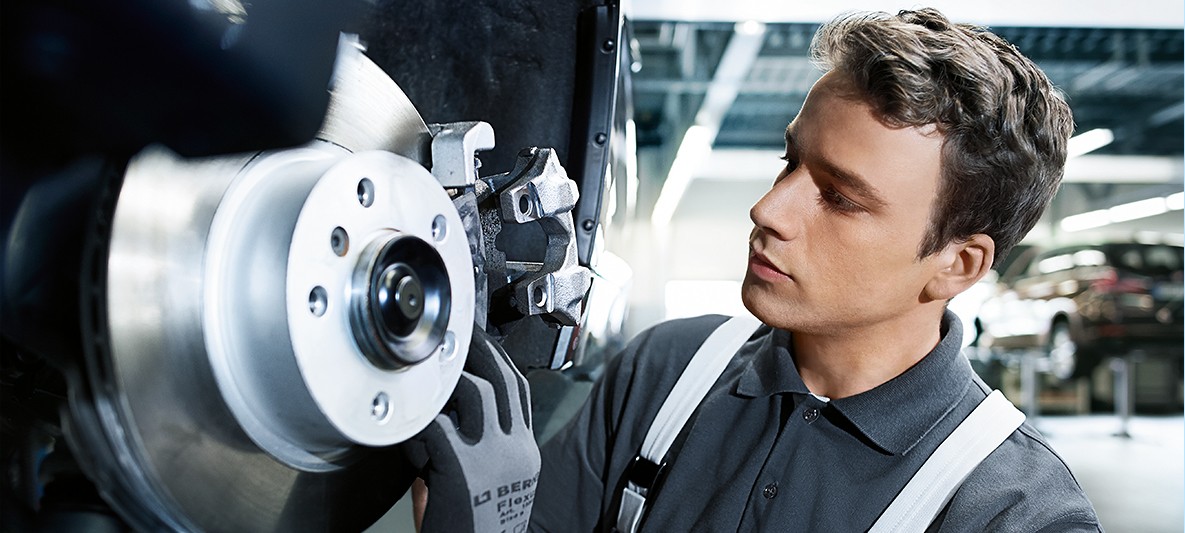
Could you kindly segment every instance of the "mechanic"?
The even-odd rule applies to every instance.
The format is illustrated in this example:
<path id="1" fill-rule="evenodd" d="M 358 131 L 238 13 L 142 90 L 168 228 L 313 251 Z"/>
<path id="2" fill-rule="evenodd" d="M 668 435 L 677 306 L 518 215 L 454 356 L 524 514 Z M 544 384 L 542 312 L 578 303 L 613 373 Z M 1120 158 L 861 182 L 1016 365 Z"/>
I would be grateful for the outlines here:
<path id="1" fill-rule="evenodd" d="M 677 437 L 658 472 L 639 473 L 635 460 L 657 413 L 693 355 L 723 317 L 705 317 L 667 322 L 639 335 L 607 369 L 577 417 L 541 450 L 543 463 L 531 526 L 540 531 L 612 530 L 619 525 L 624 490 L 631 480 L 650 478 L 640 529 L 650 531 L 868 531 L 936 448 L 990 392 L 960 353 L 961 321 L 945 310 L 947 301 L 976 282 L 1032 228 L 1059 186 L 1073 124 L 1069 107 L 1038 68 L 1004 40 L 982 29 L 953 24 L 937 11 L 926 9 L 897 14 L 848 14 L 820 28 L 812 44 L 813 58 L 827 69 L 786 131 L 786 164 L 767 194 L 751 208 L 750 261 L 741 292 L 746 308 L 764 323 L 732 358 Z M 1022 425 L 976 467 L 925 529 L 941 531 L 1099 531 L 1093 508 L 1066 465 L 1030 425 Z"/>
<path id="2" fill-rule="evenodd" d="M 1068 106 L 1039 69 L 1003 39 L 981 29 L 953 24 L 935 10 L 926 10 L 846 15 L 820 28 L 811 46 L 816 61 L 827 69 L 786 131 L 786 166 L 751 211 L 750 259 L 741 294 L 747 309 L 764 324 L 740 333 L 734 347 L 712 342 L 735 322 L 716 315 L 668 322 L 640 334 L 607 368 L 574 421 L 543 446 L 530 529 L 541 531 L 881 531 L 1099 531 L 1093 507 L 1062 460 L 1010 404 L 978 417 L 994 397 L 960 354 L 961 324 L 945 307 L 951 298 L 974 284 L 1033 227 L 1059 186 L 1073 123 Z M 443 439 L 437 426 L 465 426 L 461 418 L 440 417 L 426 442 L 427 462 L 462 466 L 424 470 L 431 494 L 424 524 L 448 530 L 455 525 L 485 531 L 515 530 L 522 525 L 517 507 L 506 520 L 476 518 L 482 486 L 530 476 L 535 467 L 533 441 L 497 446 L 499 461 L 457 460 L 472 453 L 473 440 Z M 934 478 L 950 485 L 945 497 L 929 498 L 933 510 L 884 526 L 919 479 L 924 492 Z M 932 476 L 932 459 L 974 448 L 983 455 L 963 464 L 964 475 Z M 504 414 L 507 402 L 487 400 L 459 402 L 455 409 Z M 671 442 L 654 457 L 645 456 L 657 431 Z M 686 396 L 681 388 L 698 377 L 707 393 Z M 700 372 L 703 356 L 721 361 L 717 374 Z M 965 444 L 986 433 L 999 434 L 989 446 Z M 691 414 L 686 421 L 659 414 L 673 407 Z M 491 383 L 513 385 L 522 381 L 504 372 Z M 523 469 L 501 472 L 522 459 Z M 515 385 L 500 395 L 518 397 Z"/>

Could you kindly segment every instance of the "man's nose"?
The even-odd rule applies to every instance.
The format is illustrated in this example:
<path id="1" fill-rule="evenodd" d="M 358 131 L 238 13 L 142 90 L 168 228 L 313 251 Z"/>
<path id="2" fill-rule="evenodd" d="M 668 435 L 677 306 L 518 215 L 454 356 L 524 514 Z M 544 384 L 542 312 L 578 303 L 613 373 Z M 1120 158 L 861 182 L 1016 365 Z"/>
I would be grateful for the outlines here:
<path id="1" fill-rule="evenodd" d="M 808 195 L 806 189 L 810 182 L 802 178 L 798 170 L 785 176 L 781 180 L 774 183 L 770 190 L 751 207 L 749 216 L 759 230 L 780 240 L 789 240 L 794 238 L 798 233 L 808 208 L 803 201 Z"/>

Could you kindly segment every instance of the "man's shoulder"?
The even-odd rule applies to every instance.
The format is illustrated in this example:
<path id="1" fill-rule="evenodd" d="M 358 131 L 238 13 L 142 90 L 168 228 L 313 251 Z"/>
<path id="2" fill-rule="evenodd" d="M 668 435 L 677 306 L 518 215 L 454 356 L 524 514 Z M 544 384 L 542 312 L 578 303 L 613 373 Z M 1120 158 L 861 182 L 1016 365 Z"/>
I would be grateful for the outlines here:
<path id="1" fill-rule="evenodd" d="M 717 314 L 707 314 L 698 316 L 672 319 L 657 323 L 646 330 L 647 335 L 654 339 L 661 339 L 667 342 L 688 342 L 697 337 L 702 341 L 730 317 Z"/>
<path id="2" fill-rule="evenodd" d="M 652 326 L 638 335 L 633 341 L 617 363 L 650 374 L 666 375 L 673 373 L 677 376 L 711 333 L 727 320 L 728 316 L 718 315 L 703 315 L 701 316 L 668 320 Z"/>
<path id="3" fill-rule="evenodd" d="M 1049 526 L 1059 526 L 1066 530 L 1094 531 L 1099 529 L 1097 517 L 1089 500 L 1067 465 L 1035 428 L 1025 422 L 972 472 L 953 498 L 947 510 L 944 522 L 943 530 L 1004 530 L 1037 531 Z"/>
<path id="4" fill-rule="evenodd" d="M 609 411 L 621 417 L 624 424 L 631 425 L 647 426 L 701 345 L 714 330 L 729 317 L 719 315 L 707 315 L 698 317 L 669 320 L 653 326 L 638 334 L 620 354 L 608 363 L 602 380 L 606 393 L 603 399 Z"/>

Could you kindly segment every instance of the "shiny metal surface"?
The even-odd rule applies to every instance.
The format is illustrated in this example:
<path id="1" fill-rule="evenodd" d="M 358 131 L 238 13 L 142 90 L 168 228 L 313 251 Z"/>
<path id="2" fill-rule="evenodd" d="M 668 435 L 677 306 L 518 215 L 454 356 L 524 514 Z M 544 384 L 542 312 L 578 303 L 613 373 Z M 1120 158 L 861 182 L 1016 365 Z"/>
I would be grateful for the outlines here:
<path id="1" fill-rule="evenodd" d="M 431 139 L 428 128 L 408 97 L 386 73 L 365 55 L 355 36 L 343 35 L 340 42 L 327 116 L 317 137 L 354 151 L 384 150 L 405 156 L 426 167 L 431 165 L 430 145 Z"/>
<path id="2" fill-rule="evenodd" d="M 357 529 L 371 523 L 399 494 L 388 494 L 386 499 L 373 497 L 383 486 L 381 472 L 396 459 L 392 450 L 353 449 L 315 473 L 282 462 L 253 442 L 223 399 L 208 353 L 207 322 L 202 318 L 211 304 L 207 294 L 220 268 L 209 256 L 212 230 L 223 200 L 245 162 L 243 158 L 188 162 L 159 151 L 138 156 L 128 171 L 113 222 L 107 287 L 111 380 L 94 386 L 111 392 L 111 418 L 102 421 L 110 438 L 127 444 L 126 454 L 119 457 L 121 463 L 144 472 L 146 487 L 170 507 L 153 511 L 172 515 L 184 528 L 217 531 L 296 529 Z M 279 346 L 287 346 L 282 308 L 274 317 L 259 317 L 259 336 Z M 278 276 L 282 273 L 265 272 L 267 263 L 240 266 L 263 275 Z M 298 400 L 299 390 L 290 388 L 291 397 Z"/>
<path id="3" fill-rule="evenodd" d="M 428 128 L 432 133 L 432 173 L 444 187 L 470 187 L 476 184 L 478 161 L 476 156 L 477 152 L 492 149 L 495 145 L 493 128 L 486 122 L 473 121 L 444 124 L 433 124 Z"/>
<path id="4" fill-rule="evenodd" d="M 96 299 L 94 342 L 103 347 L 87 355 L 89 392 L 71 398 L 70 438 L 109 501 L 139 528 L 215 531 L 362 530 L 390 507 L 406 488 L 391 481 L 407 466 L 392 445 L 414 435 L 438 413 L 460 375 L 474 318 L 474 268 L 464 227 L 450 198 L 424 166 L 430 140 L 422 120 L 400 90 L 353 46 L 342 46 L 330 109 L 320 140 L 296 149 L 199 160 L 184 160 L 162 148 L 148 148 L 130 163 L 112 215 L 105 270 Z M 352 294 L 371 291 L 352 281 L 368 246 L 396 235 L 421 240 L 438 253 L 447 276 L 448 305 L 436 305 L 439 331 L 419 363 L 393 369 L 376 366 L 362 353 L 348 318 Z"/>
<path id="5" fill-rule="evenodd" d="M 571 212 L 579 195 L 575 183 L 569 179 L 553 149 L 543 148 L 521 153 L 515 168 L 510 174 L 514 179 L 497 193 L 502 222 L 521 224 L 538 222 L 546 235 L 545 255 L 541 264 L 527 268 L 518 267 L 526 273 L 514 282 L 515 307 L 524 315 L 545 315 L 565 326 L 573 326 L 579 322 L 585 297 L 591 284 L 591 272 L 578 262 L 575 232 Z M 513 269 L 518 265 L 507 261 L 507 270 Z"/>
<path id="6" fill-rule="evenodd" d="M 295 227 L 288 262 L 288 317 L 291 327 L 291 341 L 306 385 L 321 411 L 341 434 L 353 442 L 376 446 L 397 443 L 417 433 L 441 410 L 460 375 L 472 330 L 474 293 L 473 264 L 459 215 L 448 196 L 428 171 L 410 160 L 387 152 L 373 151 L 352 154 L 327 171 L 311 191 Z M 419 239 L 432 245 L 445 264 L 453 302 L 447 307 L 447 328 L 430 347 L 430 356 L 420 363 L 391 370 L 376 366 L 359 350 L 365 339 L 356 339 L 350 316 L 356 291 L 370 293 L 372 286 L 354 286 L 355 268 L 374 258 L 364 252 L 374 244 L 382 245 L 396 234 Z M 321 317 L 309 311 L 308 295 L 314 287 L 324 287 L 329 304 Z M 335 227 L 344 228 L 351 244 L 344 257 L 333 252 L 329 239 Z M 364 207 L 357 193 L 363 177 L 372 182 L 371 207 Z M 371 409 L 381 407 L 380 394 L 389 399 L 387 416 L 375 418 Z M 411 344 L 422 346 L 431 335 L 409 340 Z"/>
<path id="7" fill-rule="evenodd" d="M 193 357 L 207 357 L 222 396 L 241 427 L 256 444 L 285 463 L 306 471 L 333 470 L 335 457 L 348 451 L 348 443 L 319 412 L 312 396 L 302 387 L 302 377 L 288 338 L 292 335 L 287 318 L 287 263 L 292 241 L 292 230 L 309 192 L 326 170 L 349 152 L 326 143 L 315 143 L 306 148 L 257 155 L 237 173 L 218 198 L 218 206 L 210 222 L 200 270 L 190 275 L 203 279 L 201 329 L 206 345 Z M 169 164 L 184 165 L 184 161 L 169 162 L 167 154 L 147 154 L 142 161 L 162 167 L 157 181 L 170 180 Z M 125 183 L 125 190 L 135 191 L 139 183 Z"/>
<path id="8" fill-rule="evenodd" d="M 424 240 L 396 232 L 388 238 L 378 239 L 369 244 L 355 267 L 351 297 L 350 318 L 356 340 L 360 341 L 363 354 L 376 366 L 390 371 L 421 362 L 435 351 L 443 340 L 451 308 L 451 287 L 444 262 L 434 248 Z"/>

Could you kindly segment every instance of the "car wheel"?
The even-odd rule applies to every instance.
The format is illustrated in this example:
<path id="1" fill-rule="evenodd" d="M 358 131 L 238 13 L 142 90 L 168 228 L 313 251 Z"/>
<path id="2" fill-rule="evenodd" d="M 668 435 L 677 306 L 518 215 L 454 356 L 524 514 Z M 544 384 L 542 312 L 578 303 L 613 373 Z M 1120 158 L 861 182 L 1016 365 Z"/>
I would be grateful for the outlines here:
<path id="1" fill-rule="evenodd" d="M 1078 365 L 1078 346 L 1072 338 L 1068 323 L 1059 321 L 1054 323 L 1051 330 L 1048 348 L 1050 364 L 1050 372 L 1060 380 L 1066 380 L 1072 377 Z"/>

